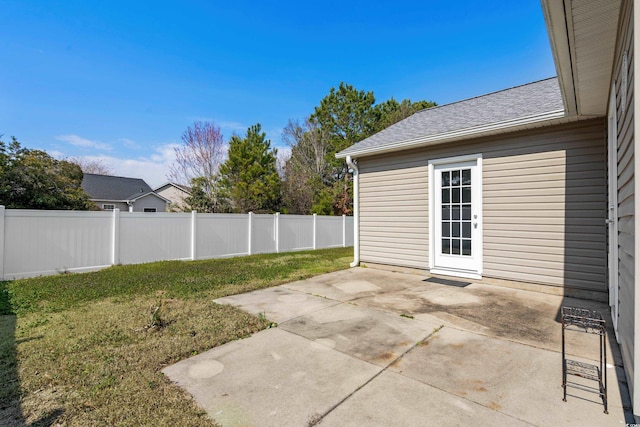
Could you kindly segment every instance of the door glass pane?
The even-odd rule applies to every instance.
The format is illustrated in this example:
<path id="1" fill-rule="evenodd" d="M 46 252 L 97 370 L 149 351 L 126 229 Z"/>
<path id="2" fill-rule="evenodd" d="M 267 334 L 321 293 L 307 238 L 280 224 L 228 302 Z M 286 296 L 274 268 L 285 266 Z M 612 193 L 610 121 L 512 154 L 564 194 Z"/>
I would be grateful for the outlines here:
<path id="1" fill-rule="evenodd" d="M 471 185 L 471 170 L 469 169 L 466 169 L 462 170 L 462 185 Z"/>
<path id="2" fill-rule="evenodd" d="M 441 210 L 442 212 L 442 220 L 449 220 L 450 218 L 450 206 L 448 205 L 444 206 L 443 205 Z"/>
<path id="3" fill-rule="evenodd" d="M 460 220 L 460 207 L 458 206 L 452 206 L 451 209 L 452 210 L 451 214 L 452 220 Z"/>
<path id="4" fill-rule="evenodd" d="M 471 223 L 469 222 L 463 222 L 462 225 L 462 237 L 467 238 L 471 238 Z"/>
<path id="5" fill-rule="evenodd" d="M 451 231 L 452 237 L 460 237 L 460 222 L 452 222 L 451 225 Z"/>
<path id="6" fill-rule="evenodd" d="M 451 202 L 454 203 L 460 203 L 460 188 L 452 188 L 451 191 Z"/>
<path id="7" fill-rule="evenodd" d="M 462 203 L 471 203 L 471 187 L 463 187 L 462 190 Z"/>
<path id="8" fill-rule="evenodd" d="M 451 242 L 451 254 L 458 255 L 460 254 L 460 239 L 452 239 Z"/>
<path id="9" fill-rule="evenodd" d="M 446 187 L 450 186 L 450 172 L 448 171 L 444 172 L 442 172 L 442 187 Z"/>
<path id="10" fill-rule="evenodd" d="M 440 235 L 441 239 L 441 253 L 450 255 L 471 256 L 472 242 L 471 238 L 473 230 L 472 223 L 472 191 L 471 168 L 465 169 L 461 168 L 456 170 L 441 171 L 441 199 L 440 203 L 441 215 Z"/>
<path id="11" fill-rule="evenodd" d="M 471 254 L 471 240 L 462 240 L 462 255 L 466 255 L 470 256 Z"/>
<path id="12" fill-rule="evenodd" d="M 462 208 L 462 219 L 465 220 L 471 220 L 471 205 L 463 205 Z"/>
<path id="13" fill-rule="evenodd" d="M 450 223 L 446 221 L 443 221 L 442 224 L 442 237 L 450 237 Z"/>
<path id="14" fill-rule="evenodd" d="M 459 186 L 460 184 L 460 171 L 458 170 L 453 170 L 455 171 L 451 171 L 451 186 Z"/>

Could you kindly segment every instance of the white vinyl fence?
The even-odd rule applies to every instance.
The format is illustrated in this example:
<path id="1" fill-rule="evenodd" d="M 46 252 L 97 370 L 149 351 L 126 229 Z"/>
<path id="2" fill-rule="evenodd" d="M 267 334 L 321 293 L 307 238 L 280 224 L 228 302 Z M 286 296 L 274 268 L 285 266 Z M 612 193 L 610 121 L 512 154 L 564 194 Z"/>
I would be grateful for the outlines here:
<path id="1" fill-rule="evenodd" d="M 165 260 L 190 260 L 348 246 L 353 246 L 353 217 L 252 214 L 154 213 L 121 212 L 117 209 L 111 212 L 69 211 L 9 210 L 0 205 L 0 280 L 6 280 L 67 272 L 91 271 L 117 264 L 133 264 Z"/>

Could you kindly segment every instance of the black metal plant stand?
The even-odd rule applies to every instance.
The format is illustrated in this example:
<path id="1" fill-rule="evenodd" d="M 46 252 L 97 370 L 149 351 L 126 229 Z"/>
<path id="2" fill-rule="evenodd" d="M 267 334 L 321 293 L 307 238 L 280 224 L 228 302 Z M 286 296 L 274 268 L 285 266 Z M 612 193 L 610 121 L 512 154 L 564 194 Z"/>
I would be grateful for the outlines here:
<path id="1" fill-rule="evenodd" d="M 561 307 L 562 321 L 562 354 L 563 376 L 563 401 L 567 401 L 567 387 L 570 387 L 593 393 L 597 393 L 602 399 L 604 407 L 604 413 L 608 415 L 607 388 L 606 357 L 606 323 L 601 313 L 596 311 L 572 307 Z M 565 331 L 572 331 L 597 335 L 599 339 L 600 350 L 599 365 L 589 364 L 569 359 L 566 358 Z M 597 388 L 584 385 L 579 383 L 566 381 L 569 375 L 570 375 L 594 381 L 598 383 Z"/>

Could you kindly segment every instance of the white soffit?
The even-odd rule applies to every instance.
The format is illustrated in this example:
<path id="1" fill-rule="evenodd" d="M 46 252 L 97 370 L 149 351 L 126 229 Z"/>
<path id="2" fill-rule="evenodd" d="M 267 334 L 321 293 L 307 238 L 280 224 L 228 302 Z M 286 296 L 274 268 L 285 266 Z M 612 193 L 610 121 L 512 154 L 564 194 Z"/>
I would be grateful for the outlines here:
<path id="1" fill-rule="evenodd" d="M 567 111 L 569 115 L 605 116 L 615 49 L 620 0 L 565 0 L 564 2 L 556 0 L 542 0 L 542 5 L 546 20 L 553 53 Z"/>

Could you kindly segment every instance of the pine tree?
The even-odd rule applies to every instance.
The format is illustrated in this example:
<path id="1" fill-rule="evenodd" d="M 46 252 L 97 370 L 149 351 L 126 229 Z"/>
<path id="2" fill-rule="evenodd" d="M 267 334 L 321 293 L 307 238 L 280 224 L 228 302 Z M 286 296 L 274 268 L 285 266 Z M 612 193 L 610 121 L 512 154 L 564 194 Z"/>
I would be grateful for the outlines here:
<path id="1" fill-rule="evenodd" d="M 228 158 L 220 167 L 220 184 L 222 194 L 229 200 L 232 211 L 237 212 L 271 213 L 278 210 L 280 202 L 280 178 L 276 168 L 277 150 L 271 148 L 271 141 L 266 139 L 266 133 L 262 132 L 260 123 L 249 128 L 245 137 L 233 136 L 229 143 Z"/>

